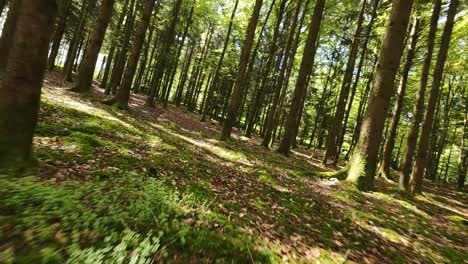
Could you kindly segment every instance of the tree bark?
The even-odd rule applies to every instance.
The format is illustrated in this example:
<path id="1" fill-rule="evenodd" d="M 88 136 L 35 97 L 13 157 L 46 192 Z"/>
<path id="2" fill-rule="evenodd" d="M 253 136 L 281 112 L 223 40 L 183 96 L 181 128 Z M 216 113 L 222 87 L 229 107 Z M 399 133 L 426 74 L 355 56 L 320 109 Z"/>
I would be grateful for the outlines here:
<path id="1" fill-rule="evenodd" d="M 94 76 L 96 64 L 98 58 L 99 52 L 102 46 L 109 22 L 111 20 L 114 2 L 116 0 L 103 0 L 100 7 L 99 13 L 93 33 L 89 44 L 86 49 L 79 71 L 76 82 L 74 86 L 71 90 L 75 92 L 79 92 L 82 93 L 90 91 L 92 83 Z"/>
<path id="2" fill-rule="evenodd" d="M 18 12 L 16 23 L 15 34 L 7 62 L 6 74 L 0 85 L 0 169 L 7 169 L 20 170 L 32 160 L 32 142 L 34 131 L 37 121 L 42 83 L 46 68 L 49 42 L 54 23 L 54 18 L 57 12 L 57 5 L 55 0 L 22 0 L 22 4 Z"/>
<path id="3" fill-rule="evenodd" d="M 60 16 L 57 27 L 53 35 L 53 38 L 52 45 L 48 59 L 48 69 L 52 71 L 55 67 L 55 63 L 57 57 L 66 27 L 68 20 L 70 12 L 71 0 L 66 0 L 64 4 L 63 11 L 61 15 Z"/>
<path id="4" fill-rule="evenodd" d="M 120 87 L 114 100 L 117 105 L 122 108 L 128 108 L 128 102 L 130 97 L 130 93 L 131 87 L 140 55 L 141 51 L 145 38 L 146 32 L 150 23 L 151 19 L 152 12 L 154 8 L 156 0 L 146 0 L 143 2 L 142 17 L 140 24 L 138 25 L 130 55 L 127 64 Z"/>
<path id="5" fill-rule="evenodd" d="M 380 166 L 379 176 L 390 179 L 392 178 L 390 174 L 390 166 L 391 162 L 392 154 L 395 144 L 397 131 L 401 115 L 403 109 L 404 99 L 410 70 L 412 66 L 415 55 L 416 47 L 418 39 L 419 31 L 419 20 L 417 17 L 413 23 L 411 31 L 411 40 L 409 45 L 405 64 L 402 73 L 399 86 L 398 97 L 396 101 L 393 115 L 389 129 L 381 163 Z"/>
<path id="6" fill-rule="evenodd" d="M 435 39 L 437 31 L 438 21 L 440 16 L 441 6 L 441 0 L 436 0 L 434 4 L 430 25 L 429 33 L 427 39 L 427 50 L 425 56 L 420 79 L 419 86 L 416 97 L 416 103 L 413 112 L 413 117 L 406 144 L 407 146 L 402 167 L 402 172 L 399 181 L 399 187 L 408 190 L 410 176 L 413 163 L 413 158 L 417 143 L 420 125 L 422 121 L 424 108 L 426 90 L 432 61 L 432 57 L 434 49 Z"/>
<path id="7" fill-rule="evenodd" d="M 406 33 L 413 4 L 413 0 L 393 0 L 393 4 L 390 17 L 381 51 L 377 70 L 375 75 L 374 86 L 369 99 L 368 108 L 363 120 L 360 132 L 358 143 L 353 153 L 349 166 L 347 180 L 355 183 L 360 190 L 366 191 L 374 189 L 374 177 L 377 165 L 379 147 L 382 140 L 382 135 L 385 123 L 385 116 L 387 115 L 391 97 L 394 92 L 394 82 L 404 48 L 404 42 Z"/>
<path id="8" fill-rule="evenodd" d="M 233 21 L 236 13 L 239 1 L 240 0 L 236 0 L 230 20 L 227 33 L 222 52 L 217 65 L 211 85 L 209 88 L 205 102 L 202 116 L 201 121 L 202 122 L 206 121 L 206 116 L 210 111 L 211 109 L 212 99 L 214 92 L 214 91 L 217 86 L 219 81 L 221 68 L 223 63 L 225 54 L 227 50 L 232 30 L 233 25 Z"/>
<path id="9" fill-rule="evenodd" d="M 435 109 L 439 95 L 440 90 L 440 86 L 447 57 L 456 14 L 459 3 L 459 0 L 451 0 L 450 3 L 444 30 L 437 60 L 434 71 L 430 95 L 421 132 L 421 136 L 419 142 L 410 182 L 410 190 L 413 195 L 420 194 L 422 193 L 422 186 L 423 176 L 427 161 L 427 154 L 429 140 Z"/>
<path id="10" fill-rule="evenodd" d="M 341 134 L 346 107 L 348 100 L 353 75 L 355 67 L 355 64 L 358 53 L 359 42 L 361 35 L 365 12 L 366 4 L 366 0 L 363 0 L 361 9 L 354 36 L 353 42 L 351 46 L 348 60 L 342 83 L 338 100 L 335 114 L 334 119 L 334 123 L 329 131 L 327 139 L 325 155 L 324 155 L 322 163 L 325 165 L 327 165 L 328 158 L 334 158 L 334 161 L 337 161 L 336 155 L 339 155 L 338 151 L 338 147 L 340 139 L 339 138 Z"/>
<path id="11" fill-rule="evenodd" d="M 227 116 L 224 122 L 222 132 L 221 139 L 224 140 L 231 138 L 232 129 L 234 126 L 237 119 L 242 98 L 242 92 L 245 84 L 244 79 L 249 61 L 249 59 L 255 36 L 256 27 L 258 22 L 263 0 L 256 0 L 254 7 L 247 29 L 244 45 L 241 52 L 240 62 L 235 85 L 230 98 L 231 98 L 229 103 Z"/>
<path id="12" fill-rule="evenodd" d="M 315 57 L 317 46 L 317 41 L 319 33 L 326 0 L 317 0 L 315 6 L 307 38 L 304 49 L 303 56 L 297 79 L 295 88 L 289 113 L 286 120 L 286 125 L 283 139 L 279 147 L 278 152 L 288 156 L 291 145 L 293 141 L 294 131 L 297 125 L 298 116 L 303 106 L 301 103 L 302 99 L 305 95 L 307 90 L 307 82 L 311 73 L 312 73 Z"/>
<path id="13" fill-rule="evenodd" d="M 2 34 L 0 40 L 0 72 L 5 71 L 8 56 L 10 53 L 14 39 L 14 34 L 16 30 L 16 25 L 19 12 L 23 0 L 12 0 L 9 9 L 6 20 L 3 27 Z"/>

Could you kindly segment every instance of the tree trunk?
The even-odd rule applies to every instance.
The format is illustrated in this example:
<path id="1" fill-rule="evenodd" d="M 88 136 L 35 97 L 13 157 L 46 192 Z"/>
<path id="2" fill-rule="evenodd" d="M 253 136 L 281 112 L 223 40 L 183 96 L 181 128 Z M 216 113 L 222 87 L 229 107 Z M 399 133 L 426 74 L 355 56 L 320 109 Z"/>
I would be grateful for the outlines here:
<path id="1" fill-rule="evenodd" d="M 291 51 L 292 46 L 296 35 L 296 30 L 301 8 L 300 2 L 298 2 L 296 7 L 294 16 L 293 21 L 291 25 L 289 34 L 288 39 L 286 45 L 284 57 L 281 63 L 281 68 L 277 82 L 274 89 L 274 95 L 272 105 L 266 119 L 266 125 L 265 134 L 262 141 L 262 146 L 270 148 L 272 141 L 272 137 L 273 131 L 275 127 L 275 118 L 277 114 L 281 93 L 284 83 L 285 73 L 290 61 Z M 276 39 L 281 23 L 283 9 L 286 1 L 282 1 L 280 9 L 278 15 L 277 22 L 275 26 L 274 37 L 272 41 L 276 43 Z M 276 51 L 276 44 L 271 46 L 270 55 L 273 58 Z"/>
<path id="2" fill-rule="evenodd" d="M 416 103 L 414 107 L 412 123 L 409 132 L 406 145 L 407 145 L 405 156 L 402 167 L 402 172 L 399 181 L 399 187 L 408 190 L 409 181 L 413 162 L 413 156 L 415 151 L 419 133 L 420 123 L 422 122 L 423 116 L 426 88 L 428 81 L 432 61 L 432 57 L 434 49 L 435 40 L 441 8 L 441 0 L 435 0 L 434 6 L 430 24 L 430 28 L 427 40 L 427 51 L 425 56 L 418 89 L 416 97 Z"/>
<path id="3" fill-rule="evenodd" d="M 156 0 L 145 0 L 143 3 L 142 16 L 140 24 L 138 25 L 130 55 L 123 77 L 121 85 L 114 100 L 117 105 L 122 108 L 127 108 L 130 94 L 131 87 L 137 66 L 140 56 L 141 51 L 145 38 L 146 32 L 150 23 L 152 12 L 154 8 Z"/>
<path id="4" fill-rule="evenodd" d="M 152 83 L 150 89 L 149 95 L 146 101 L 146 105 L 150 106 L 154 106 L 154 101 L 158 93 L 159 84 L 160 84 L 164 76 L 164 73 L 169 56 L 173 45 L 175 40 L 175 30 L 177 23 L 182 3 L 182 0 L 177 0 L 171 14 L 172 19 L 168 27 L 164 33 L 162 46 L 154 70 Z"/>
<path id="5" fill-rule="evenodd" d="M 52 46 L 50 52 L 48 59 L 48 69 L 52 71 L 55 67 L 55 63 L 57 57 L 66 27 L 68 20 L 70 12 L 71 0 L 66 0 L 63 9 L 63 11 L 59 19 L 57 28 L 56 29 L 53 36 Z"/>
<path id="6" fill-rule="evenodd" d="M 242 93 L 244 86 L 244 79 L 249 61 L 249 59 L 255 36 L 256 27 L 258 22 L 263 0 L 256 0 L 254 7 L 247 29 L 246 36 L 244 41 L 244 45 L 241 52 L 239 67 L 234 88 L 232 92 L 231 97 L 229 104 L 227 116 L 226 120 L 224 122 L 222 132 L 221 139 L 225 140 L 231 138 L 232 129 L 234 126 L 237 119 L 242 98 Z"/>
<path id="7" fill-rule="evenodd" d="M 422 184 L 423 176 L 427 161 L 427 154 L 429 140 L 435 109 L 439 95 L 440 87 L 441 82 L 449 47 L 454 24 L 454 21 L 459 3 L 459 0 L 451 0 L 450 3 L 444 30 L 442 37 L 441 44 L 434 71 L 430 95 L 421 132 L 421 136 L 419 142 L 410 182 L 410 190 L 413 195 L 422 193 Z"/>
<path id="8" fill-rule="evenodd" d="M 133 28 L 136 17 L 136 7 L 135 9 L 136 1 L 132 0 L 130 6 L 130 10 L 125 24 L 123 40 L 122 41 L 122 46 L 116 57 L 114 65 L 112 72 L 110 81 L 107 87 L 106 86 L 105 94 L 116 94 L 118 88 L 121 82 L 127 59 L 127 55 L 130 45 L 132 33 Z"/>
<path id="9" fill-rule="evenodd" d="M 382 177 L 390 179 L 392 178 L 390 174 L 390 167 L 393 149 L 394 149 L 397 131 L 403 107 L 407 84 L 410 71 L 414 60 L 419 31 L 419 20 L 420 19 L 416 18 L 413 24 L 411 32 L 411 41 L 409 45 L 405 64 L 403 69 L 402 74 L 400 81 L 399 88 L 398 97 L 396 101 L 393 116 L 390 124 L 382 159 L 379 175 Z"/>
<path id="10" fill-rule="evenodd" d="M 41 88 L 47 62 L 48 48 L 50 37 L 54 24 L 54 18 L 57 12 L 57 5 L 55 0 L 22 0 L 22 4 L 18 12 L 14 37 L 7 61 L 6 74 L 0 85 L 0 168 L 5 169 L 22 170 L 32 159 L 32 141 L 38 113 L 40 101 Z"/>
<path id="11" fill-rule="evenodd" d="M 394 92 L 394 82 L 404 48 L 404 42 L 406 33 L 413 4 L 413 0 L 393 0 L 393 5 L 383 44 L 381 51 L 377 70 L 375 75 L 374 86 L 369 99 L 368 108 L 363 120 L 360 132 L 358 143 L 353 153 L 349 166 L 347 180 L 355 183 L 360 190 L 372 190 L 374 187 L 374 177 L 377 165 L 379 147 L 382 140 L 382 133 L 384 128 L 386 115 L 387 115 L 391 97 Z"/>
<path id="12" fill-rule="evenodd" d="M 302 99 L 305 95 L 307 90 L 307 82 L 311 73 L 312 73 L 317 47 L 317 41 L 326 0 L 317 0 L 315 6 L 305 46 L 301 65 L 299 71 L 289 113 L 286 120 L 286 125 L 283 139 L 278 150 L 281 154 L 288 155 L 291 145 L 293 141 L 294 131 L 297 125 L 298 116 L 303 106 L 301 103 Z"/>
<path id="13" fill-rule="evenodd" d="M 114 0 L 103 0 L 100 8 L 99 13 L 92 36 L 83 58 L 79 71 L 76 82 L 72 90 L 73 91 L 82 93 L 90 91 L 92 83 L 94 76 L 96 64 L 101 47 L 102 46 L 107 28 L 112 16 Z"/>
<path id="14" fill-rule="evenodd" d="M 361 9 L 354 36 L 353 42 L 351 46 L 348 60 L 341 87 L 336 110 L 334 118 L 334 123 L 329 131 L 327 139 L 325 155 L 324 155 L 322 163 L 325 165 L 327 165 L 328 158 L 334 158 L 334 161 L 337 161 L 336 155 L 340 155 L 337 151 L 340 139 L 341 132 L 343 124 L 343 120 L 347 104 L 354 71 L 355 67 L 355 63 L 358 53 L 359 41 L 361 37 L 362 27 L 364 19 L 365 10 L 366 6 L 366 0 L 363 0 Z"/>
<path id="15" fill-rule="evenodd" d="M 219 81 L 221 68 L 223 63 L 225 54 L 227 50 L 232 30 L 233 24 L 239 1 L 240 0 L 236 0 L 230 20 L 226 37 L 221 55 L 218 62 L 216 70 L 214 74 L 213 80 L 207 94 L 206 100 L 204 106 L 201 122 L 204 122 L 206 119 L 206 115 L 210 112 L 211 108 L 213 93 L 214 95 L 214 91 L 217 86 Z"/>
<path id="16" fill-rule="evenodd" d="M 465 110 L 464 125 L 463 132 L 461 140 L 460 149 L 461 151 L 459 159 L 458 170 L 458 174 L 457 185 L 459 189 L 463 189 L 465 184 L 467 174 L 468 164 L 468 147 L 467 143 L 468 139 L 468 104 L 466 96 L 465 99 Z"/>
<path id="17" fill-rule="evenodd" d="M 9 9 L 6 20 L 3 27 L 2 34 L 0 40 L 0 72 L 4 72 L 7 65 L 7 60 L 9 56 L 12 46 L 14 40 L 14 36 L 16 29 L 16 25 L 19 12 L 23 0 L 12 0 Z"/>

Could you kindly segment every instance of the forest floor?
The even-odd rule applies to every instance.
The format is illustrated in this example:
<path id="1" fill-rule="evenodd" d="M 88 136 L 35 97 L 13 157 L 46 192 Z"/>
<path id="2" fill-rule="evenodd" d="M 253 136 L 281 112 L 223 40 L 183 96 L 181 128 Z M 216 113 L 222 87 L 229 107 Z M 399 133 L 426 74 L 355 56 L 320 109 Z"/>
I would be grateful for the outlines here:
<path id="1" fill-rule="evenodd" d="M 361 193 L 347 183 L 326 178 L 327 170 L 305 150 L 296 152 L 287 157 L 261 147 L 258 139 L 249 139 L 236 135 L 231 142 L 219 141 L 220 125 L 213 122 L 201 124 L 199 115 L 171 106 L 166 109 L 144 107 L 144 97 L 132 97 L 130 111 L 123 111 L 101 104 L 102 90 L 96 89 L 92 94 L 78 95 L 68 91 L 57 73 L 49 73 L 44 84 L 39 122 L 34 141 L 38 167 L 27 172 L 28 177 L 0 176 L 0 263 L 144 263 L 213 263 L 271 263 L 284 262 L 307 263 L 468 263 L 468 193 L 426 182 L 424 195 L 414 198 L 399 190 L 395 184 L 379 181 L 377 192 Z"/>

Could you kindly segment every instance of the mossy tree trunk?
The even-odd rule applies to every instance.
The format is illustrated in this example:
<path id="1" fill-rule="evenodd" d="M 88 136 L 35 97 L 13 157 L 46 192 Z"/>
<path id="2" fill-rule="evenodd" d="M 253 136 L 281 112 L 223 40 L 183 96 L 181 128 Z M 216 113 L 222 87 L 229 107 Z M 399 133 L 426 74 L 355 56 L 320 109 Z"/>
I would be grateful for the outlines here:
<path id="1" fill-rule="evenodd" d="M 360 132 L 359 139 L 350 161 L 347 176 L 347 180 L 355 183 L 360 190 L 366 191 L 374 189 L 374 178 L 377 165 L 379 148 L 382 141 L 382 135 L 391 98 L 394 93 L 394 84 L 396 75 L 400 62 L 404 48 L 404 42 L 411 12 L 413 4 L 413 0 L 393 0 L 393 4 L 383 44 L 381 49 L 380 56 L 375 76 L 373 89 L 371 92 L 366 113 L 364 117 Z"/>
<path id="2" fill-rule="evenodd" d="M 413 195 L 422 193 L 422 185 L 424 170 L 426 169 L 428 149 L 430 136 L 435 110 L 439 95 L 445 64 L 447 57 L 456 14 L 459 3 L 459 0 L 451 0 L 450 3 L 447 18 L 442 36 L 439 52 L 435 66 L 429 99 L 425 114 L 423 125 L 421 130 L 421 134 L 418 146 L 410 182 L 410 190 Z"/>
<path id="3" fill-rule="evenodd" d="M 293 139 L 297 125 L 298 116 L 300 113 L 303 106 L 302 99 L 306 93 L 309 77 L 312 72 L 317 48 L 317 40 L 319 35 L 322 18 L 325 7 L 325 0 L 316 0 L 315 6 L 307 38 L 304 49 L 303 56 L 297 79 L 295 88 L 292 99 L 291 107 L 287 116 L 284 135 L 278 151 L 284 155 L 288 155 Z"/>
<path id="4" fill-rule="evenodd" d="M 0 84 L 0 168 L 17 170 L 22 168 L 32 160 L 32 142 L 34 131 L 37 121 L 42 83 L 47 62 L 48 48 L 50 37 L 54 24 L 54 18 L 57 12 L 57 4 L 55 0 L 22 0 L 22 4 L 18 11 L 16 23 L 15 34 L 7 61 L 6 75 Z"/>
<path id="5" fill-rule="evenodd" d="M 103 0 L 100 7 L 99 12 L 93 32 L 82 61 L 79 70 L 75 85 L 72 89 L 72 91 L 81 92 L 81 93 L 90 91 L 92 83 L 94 76 L 97 59 L 103 43 L 107 28 L 111 20 L 113 8 L 115 0 Z"/>

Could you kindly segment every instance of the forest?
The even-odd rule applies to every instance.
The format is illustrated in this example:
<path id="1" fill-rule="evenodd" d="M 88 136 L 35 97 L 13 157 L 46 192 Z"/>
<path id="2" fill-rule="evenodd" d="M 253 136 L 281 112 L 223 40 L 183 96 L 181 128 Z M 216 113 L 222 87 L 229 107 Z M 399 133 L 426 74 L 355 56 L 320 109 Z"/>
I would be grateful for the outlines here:
<path id="1" fill-rule="evenodd" d="M 468 0 L 23 0 L 0 0 L 0 263 L 458 263 L 468 263 L 468 35 Z"/>

